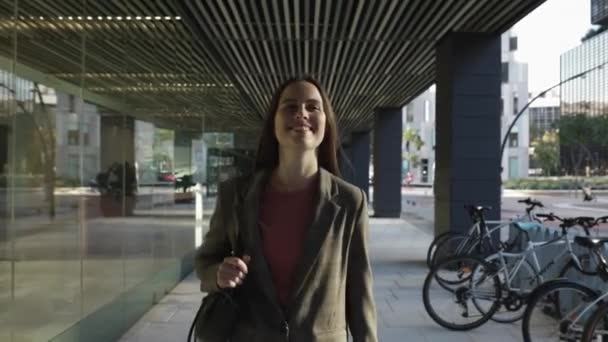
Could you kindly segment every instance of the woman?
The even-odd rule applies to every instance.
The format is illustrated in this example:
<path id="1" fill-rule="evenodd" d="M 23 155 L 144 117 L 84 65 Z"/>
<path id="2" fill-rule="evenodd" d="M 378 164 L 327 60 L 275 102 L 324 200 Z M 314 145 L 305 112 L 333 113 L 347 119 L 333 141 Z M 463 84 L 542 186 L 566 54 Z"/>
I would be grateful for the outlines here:
<path id="1" fill-rule="evenodd" d="M 367 245 L 368 225 L 366 197 L 362 191 L 340 179 L 336 154 L 338 143 L 336 120 L 328 98 L 318 83 L 310 78 L 291 79 L 280 86 L 272 100 L 269 115 L 262 133 L 256 163 L 256 171 L 253 175 L 227 181 L 220 185 L 216 207 L 210 223 L 210 229 L 196 256 L 196 269 L 201 282 L 201 290 L 206 292 L 233 287 L 242 312 L 231 341 L 315 341 L 324 342 L 347 341 L 347 328 L 355 341 L 377 341 L 375 304 L 372 289 L 372 277 Z M 231 256 L 231 241 L 238 240 L 239 254 Z"/>

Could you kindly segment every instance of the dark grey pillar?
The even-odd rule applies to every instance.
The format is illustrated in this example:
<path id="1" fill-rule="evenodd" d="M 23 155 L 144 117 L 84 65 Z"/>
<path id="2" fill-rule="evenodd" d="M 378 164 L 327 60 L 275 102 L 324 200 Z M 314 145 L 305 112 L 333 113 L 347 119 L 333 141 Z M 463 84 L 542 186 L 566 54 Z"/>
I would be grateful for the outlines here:
<path id="1" fill-rule="evenodd" d="M 380 217 L 400 217 L 401 211 L 401 177 L 402 155 L 401 147 L 402 137 L 402 108 L 378 108 L 375 114 L 374 139 L 374 183 L 373 204 L 375 216 Z"/>
<path id="2" fill-rule="evenodd" d="M 354 170 L 352 183 L 362 189 L 366 194 L 369 200 L 369 176 L 370 154 L 370 131 L 366 132 L 356 132 L 352 134 L 352 139 L 350 148 L 351 154 L 351 159 L 353 170 Z"/>
<path id="3" fill-rule="evenodd" d="M 176 130 L 174 133 L 174 170 L 177 171 L 188 174 L 192 173 L 194 170 L 192 160 L 192 143 L 196 136 L 192 132 L 188 132 Z"/>
<path id="4" fill-rule="evenodd" d="M 353 158 L 352 155 L 352 147 L 349 145 L 343 144 L 341 152 L 339 156 L 339 163 L 341 175 L 344 180 L 350 183 L 354 183 L 354 171 L 352 163 Z"/>
<path id="5" fill-rule="evenodd" d="M 498 219 L 500 215 L 500 116 L 501 76 L 501 48 L 500 35 L 491 35 L 472 33 L 451 33 L 437 45 L 436 146 L 435 218 L 435 235 L 447 231 L 464 231 L 472 224 L 464 208 L 464 204 L 482 204 L 494 208 L 486 214 L 486 219 Z"/>
<path id="6" fill-rule="evenodd" d="M 132 117 L 121 115 L 109 115 L 101 117 L 101 125 L 100 130 L 101 172 L 107 171 L 110 166 L 115 163 L 122 164 L 126 162 L 134 166 L 135 156 L 135 123 Z"/>

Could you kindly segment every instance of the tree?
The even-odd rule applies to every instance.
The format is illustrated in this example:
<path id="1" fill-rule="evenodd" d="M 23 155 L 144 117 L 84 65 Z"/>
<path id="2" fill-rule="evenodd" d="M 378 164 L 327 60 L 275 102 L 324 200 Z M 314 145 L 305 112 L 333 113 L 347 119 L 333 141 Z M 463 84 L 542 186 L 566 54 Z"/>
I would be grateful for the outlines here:
<path id="1" fill-rule="evenodd" d="M 418 153 L 424 145 L 422 139 L 416 130 L 410 127 L 406 129 L 403 133 L 403 139 L 406 145 L 406 149 L 404 157 L 409 162 L 412 167 L 418 167 L 420 160 Z"/>
<path id="2" fill-rule="evenodd" d="M 32 91 L 34 93 L 32 110 L 28 110 L 26 106 L 26 102 L 17 98 L 15 90 L 3 83 L 0 83 L 0 88 L 4 88 L 10 92 L 15 100 L 15 102 L 23 115 L 30 120 L 36 134 L 32 141 L 27 148 L 31 160 L 36 162 L 43 170 L 43 179 L 45 194 L 49 207 L 49 217 L 55 218 L 55 185 L 56 177 L 55 162 L 56 158 L 55 149 L 56 138 L 55 133 L 55 126 L 50 114 L 47 109 L 38 83 L 34 83 Z"/>
<path id="3" fill-rule="evenodd" d="M 532 144 L 534 151 L 533 155 L 540 165 L 545 176 L 551 176 L 557 174 L 559 166 L 559 137 L 557 131 L 546 131 L 543 136 L 533 141 Z"/>
<path id="4" fill-rule="evenodd" d="M 604 146 L 608 145 L 608 115 L 594 116 L 589 116 L 585 114 L 570 115 L 562 116 L 559 122 L 559 137 L 560 143 L 568 157 L 571 168 L 575 175 L 578 175 L 583 168 L 583 163 L 585 160 L 592 169 L 600 167 L 600 161 L 591 153 L 590 146 Z"/>

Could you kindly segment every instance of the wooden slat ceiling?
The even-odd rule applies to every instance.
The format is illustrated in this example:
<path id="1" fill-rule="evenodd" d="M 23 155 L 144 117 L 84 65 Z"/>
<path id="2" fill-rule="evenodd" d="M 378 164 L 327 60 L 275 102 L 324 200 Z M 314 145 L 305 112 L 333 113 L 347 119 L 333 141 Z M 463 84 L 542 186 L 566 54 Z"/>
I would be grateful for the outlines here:
<path id="1" fill-rule="evenodd" d="M 138 114 L 186 128 L 200 127 L 200 117 L 205 113 L 205 126 L 210 130 L 259 129 L 274 88 L 284 80 L 297 75 L 310 74 L 319 79 L 328 89 L 343 132 L 370 129 L 374 111 L 379 106 L 403 106 L 435 81 L 435 44 L 450 31 L 501 33 L 545 0 L 308 0 L 64 0 L 58 1 L 36 0 L 0 1 L 0 54 L 10 58 L 16 53 L 19 62 L 97 93 L 123 100 Z"/>

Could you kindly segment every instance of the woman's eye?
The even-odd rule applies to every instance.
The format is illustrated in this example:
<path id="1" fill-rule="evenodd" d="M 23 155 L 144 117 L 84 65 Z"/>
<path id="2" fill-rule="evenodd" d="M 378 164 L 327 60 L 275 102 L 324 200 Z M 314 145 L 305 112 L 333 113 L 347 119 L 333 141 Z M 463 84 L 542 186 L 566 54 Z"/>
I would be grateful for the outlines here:
<path id="1" fill-rule="evenodd" d="M 289 112 L 296 112 L 298 110 L 298 106 L 296 105 L 289 105 L 285 107 L 285 110 Z"/>
<path id="2" fill-rule="evenodd" d="M 320 107 L 318 106 L 309 106 L 307 109 L 310 111 L 320 111 Z"/>

